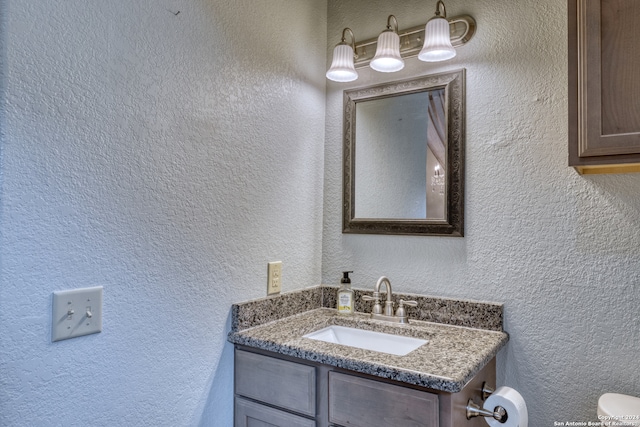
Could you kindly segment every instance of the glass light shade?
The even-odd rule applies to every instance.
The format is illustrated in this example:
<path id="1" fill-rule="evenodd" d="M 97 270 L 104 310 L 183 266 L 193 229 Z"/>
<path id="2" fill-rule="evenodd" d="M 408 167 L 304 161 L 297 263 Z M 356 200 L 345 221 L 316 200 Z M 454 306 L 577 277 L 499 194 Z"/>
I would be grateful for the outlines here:
<path id="1" fill-rule="evenodd" d="M 452 45 L 450 39 L 450 28 L 449 23 L 445 18 L 439 17 L 434 17 L 428 21 L 425 27 L 425 41 L 422 49 L 418 56 L 419 60 L 427 62 L 434 62 L 441 61 L 453 58 L 456 54 L 455 49 Z"/>
<path id="2" fill-rule="evenodd" d="M 344 43 L 339 43 L 334 49 L 332 63 L 330 69 L 326 72 L 326 77 L 330 80 L 338 82 L 347 82 L 356 80 L 358 76 L 354 66 L 354 52 L 352 46 Z"/>
<path id="3" fill-rule="evenodd" d="M 378 36 L 376 54 L 370 63 L 370 67 L 375 70 L 381 72 L 394 72 L 402 70 L 404 67 L 404 61 L 401 57 L 400 52 L 400 39 L 398 34 L 391 30 L 385 30 Z"/>

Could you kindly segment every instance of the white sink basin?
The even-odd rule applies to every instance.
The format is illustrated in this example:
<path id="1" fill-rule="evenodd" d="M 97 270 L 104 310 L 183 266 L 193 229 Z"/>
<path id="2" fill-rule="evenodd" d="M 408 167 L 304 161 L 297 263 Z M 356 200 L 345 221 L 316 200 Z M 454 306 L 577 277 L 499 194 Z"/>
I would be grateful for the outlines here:
<path id="1" fill-rule="evenodd" d="M 396 355 L 404 356 L 427 342 L 427 340 L 359 329 L 333 325 L 302 336 L 306 338 L 327 342 Z"/>

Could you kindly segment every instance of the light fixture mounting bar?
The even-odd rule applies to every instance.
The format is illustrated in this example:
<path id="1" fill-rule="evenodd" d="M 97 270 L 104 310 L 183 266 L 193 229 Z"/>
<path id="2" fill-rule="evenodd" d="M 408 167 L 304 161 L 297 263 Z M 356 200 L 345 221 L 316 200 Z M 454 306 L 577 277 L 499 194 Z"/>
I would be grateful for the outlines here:
<path id="1" fill-rule="evenodd" d="M 476 30 L 476 22 L 470 15 L 462 15 L 447 19 L 450 25 L 451 41 L 453 47 L 463 46 L 472 38 Z M 400 38 L 400 53 L 402 58 L 410 58 L 418 55 L 423 46 L 424 40 L 425 24 L 397 32 Z M 361 68 L 367 66 L 375 55 L 377 46 L 377 37 L 356 44 L 356 55 L 354 63 L 356 68 Z"/>

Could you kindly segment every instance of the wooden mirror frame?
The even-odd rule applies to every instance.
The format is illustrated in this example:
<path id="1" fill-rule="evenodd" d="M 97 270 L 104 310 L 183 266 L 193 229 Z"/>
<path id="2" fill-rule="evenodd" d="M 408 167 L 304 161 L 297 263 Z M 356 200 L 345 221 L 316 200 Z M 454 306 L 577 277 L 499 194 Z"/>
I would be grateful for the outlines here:
<path id="1" fill-rule="evenodd" d="M 409 235 L 433 235 L 462 237 L 464 233 L 464 166 L 465 144 L 465 69 L 453 71 L 344 91 L 343 184 L 343 233 L 376 234 Z M 355 180 L 356 104 L 363 101 L 426 91 L 440 88 L 445 88 L 446 100 L 447 143 L 446 155 L 445 214 L 443 219 L 395 219 L 373 218 L 355 218 Z"/>

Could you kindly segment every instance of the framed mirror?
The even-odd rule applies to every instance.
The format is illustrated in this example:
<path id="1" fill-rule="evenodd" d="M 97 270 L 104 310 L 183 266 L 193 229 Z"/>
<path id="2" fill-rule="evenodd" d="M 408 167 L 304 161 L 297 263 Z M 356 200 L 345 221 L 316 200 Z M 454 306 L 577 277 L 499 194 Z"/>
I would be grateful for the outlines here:
<path id="1" fill-rule="evenodd" d="M 431 235 L 463 236 L 464 209 L 465 69 L 344 91 L 343 191 L 343 233 Z"/>

